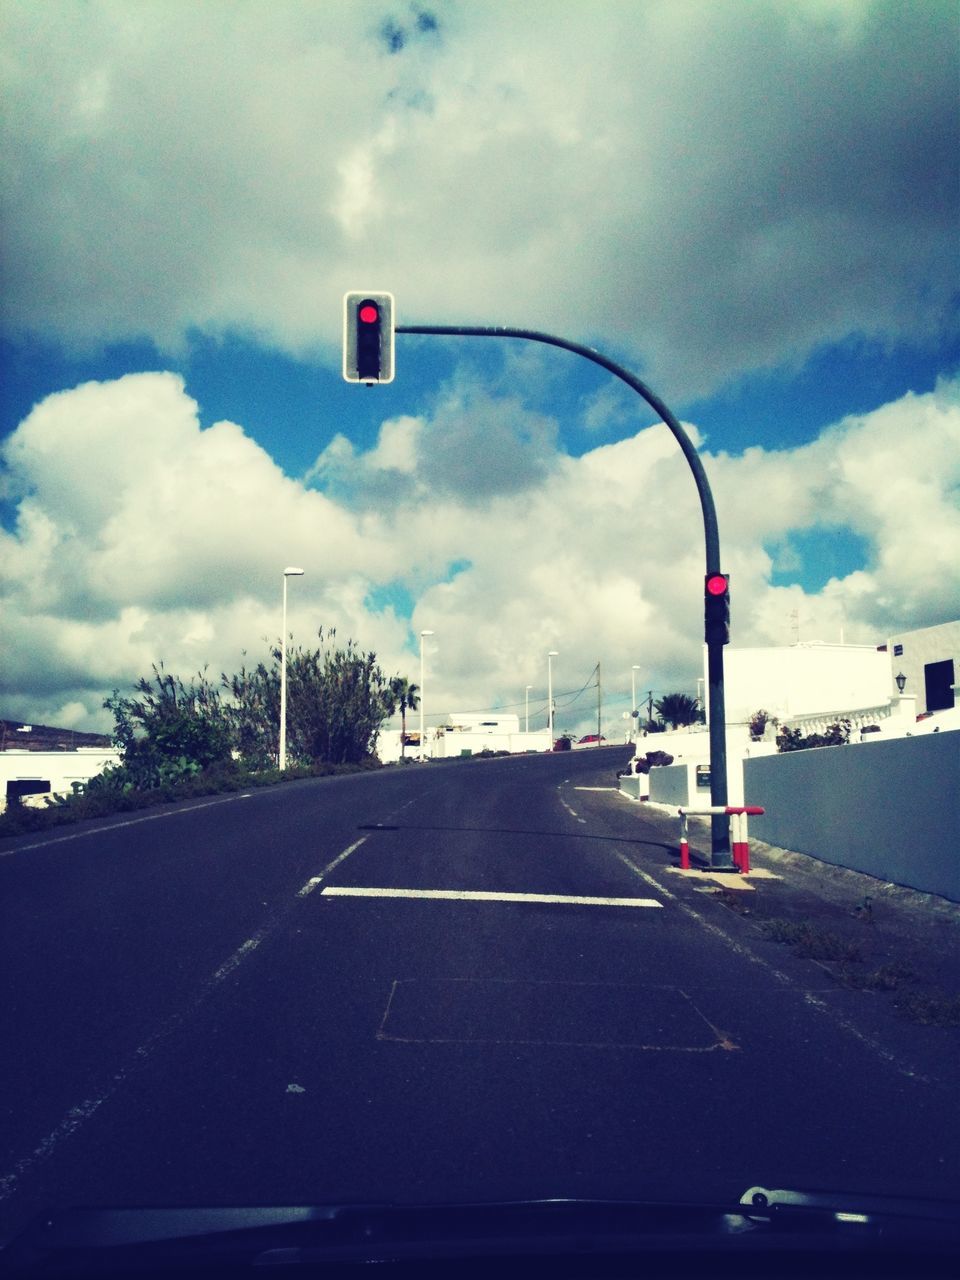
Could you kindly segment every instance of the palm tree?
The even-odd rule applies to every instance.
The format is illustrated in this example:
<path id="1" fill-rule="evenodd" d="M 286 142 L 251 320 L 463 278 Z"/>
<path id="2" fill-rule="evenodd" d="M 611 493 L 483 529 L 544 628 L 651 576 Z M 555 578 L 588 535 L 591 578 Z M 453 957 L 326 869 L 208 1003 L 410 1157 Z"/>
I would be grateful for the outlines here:
<path id="1" fill-rule="evenodd" d="M 658 715 L 674 729 L 682 725 L 697 723 L 700 718 L 699 709 L 696 700 L 683 693 L 676 692 L 666 694 L 654 704 Z"/>
<path id="2" fill-rule="evenodd" d="M 419 686 L 405 678 L 398 675 L 391 678 L 389 685 L 390 693 L 401 712 L 402 721 L 401 738 L 401 759 L 405 757 L 406 734 L 406 712 L 408 708 L 412 711 L 417 709 L 419 705 Z"/>

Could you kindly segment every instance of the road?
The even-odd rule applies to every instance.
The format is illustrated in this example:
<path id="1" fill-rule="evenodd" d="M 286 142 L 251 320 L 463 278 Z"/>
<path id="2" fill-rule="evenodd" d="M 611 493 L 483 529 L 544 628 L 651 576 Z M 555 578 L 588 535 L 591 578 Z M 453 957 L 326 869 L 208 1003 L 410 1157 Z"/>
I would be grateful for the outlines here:
<path id="1" fill-rule="evenodd" d="M 563 755 L 411 766 L 339 779 L 314 780 L 0 842 L 3 1029 L 0 1240 L 50 1205 L 490 1200 L 515 1197 L 736 1198 L 752 1184 L 949 1195 L 959 1183 L 954 1058 L 927 1045 L 927 1071 L 856 1022 L 818 966 L 753 942 L 699 883 L 673 873 L 676 833 L 667 822 L 618 797 L 612 787 L 625 750 L 606 748 Z"/>

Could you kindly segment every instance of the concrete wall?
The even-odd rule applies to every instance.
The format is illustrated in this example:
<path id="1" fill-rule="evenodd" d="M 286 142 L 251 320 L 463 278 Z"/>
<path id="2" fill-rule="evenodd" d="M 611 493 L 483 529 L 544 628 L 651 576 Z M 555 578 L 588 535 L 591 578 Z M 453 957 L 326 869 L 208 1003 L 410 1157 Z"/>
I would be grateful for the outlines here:
<path id="1" fill-rule="evenodd" d="M 70 794 L 74 782 L 83 783 L 101 772 L 108 765 L 119 764 L 120 753 L 110 748 L 80 748 L 74 751 L 29 751 L 21 749 L 8 749 L 0 753 L 0 809 L 5 805 L 8 782 L 22 780 L 48 781 L 52 794 Z M 42 798 L 27 803 L 43 803 Z"/>
<path id="2" fill-rule="evenodd" d="M 703 805 L 710 805 L 710 786 L 697 787 L 697 765 L 693 761 L 669 766 L 653 767 L 650 772 L 650 801 L 672 806 Z M 730 778 L 728 769 L 728 790 Z"/>
<path id="3" fill-rule="evenodd" d="M 795 752 L 744 761 L 744 784 L 750 803 L 765 806 L 767 815 L 750 819 L 750 835 L 780 847 L 812 855 L 824 861 L 858 870 L 879 878 L 960 901 L 960 731 L 946 731 L 938 734 Z"/>

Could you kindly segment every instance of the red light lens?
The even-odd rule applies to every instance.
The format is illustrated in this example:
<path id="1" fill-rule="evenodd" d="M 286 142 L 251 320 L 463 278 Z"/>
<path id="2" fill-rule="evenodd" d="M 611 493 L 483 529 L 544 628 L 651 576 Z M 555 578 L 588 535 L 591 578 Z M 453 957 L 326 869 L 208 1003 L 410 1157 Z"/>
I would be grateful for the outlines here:
<path id="1" fill-rule="evenodd" d="M 715 574 L 708 577 L 706 581 L 706 589 L 707 593 L 713 596 L 720 596 L 724 595 L 728 587 L 728 583 L 727 578 L 723 575 Z"/>
<path id="2" fill-rule="evenodd" d="M 370 324 L 376 323 L 380 317 L 379 308 L 373 304 L 368 303 L 361 306 L 359 310 L 359 318 L 363 323 Z"/>

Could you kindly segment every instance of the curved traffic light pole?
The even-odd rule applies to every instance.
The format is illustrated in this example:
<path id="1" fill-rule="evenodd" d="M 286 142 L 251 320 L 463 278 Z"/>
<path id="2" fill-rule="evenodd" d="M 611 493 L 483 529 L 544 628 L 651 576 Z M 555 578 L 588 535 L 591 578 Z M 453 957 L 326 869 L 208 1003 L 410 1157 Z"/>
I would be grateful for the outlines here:
<path id="1" fill-rule="evenodd" d="M 718 525 L 713 497 L 703 465 L 695 447 L 681 424 L 658 396 L 630 371 L 596 350 L 559 337 L 538 331 L 516 328 L 425 325 L 397 325 L 394 332 L 423 335 L 512 338 L 526 339 L 569 350 L 604 368 L 636 391 L 660 417 L 674 435 L 693 474 L 700 500 L 703 517 L 707 576 L 721 573 Z M 712 807 L 726 807 L 728 801 L 727 784 L 723 644 L 707 639 L 710 714 L 709 733 Z M 711 869 L 737 871 L 730 850 L 729 821 L 726 816 L 714 815 L 711 820 Z"/>

